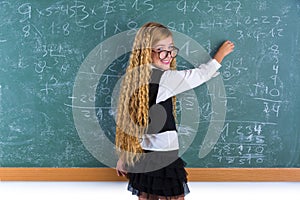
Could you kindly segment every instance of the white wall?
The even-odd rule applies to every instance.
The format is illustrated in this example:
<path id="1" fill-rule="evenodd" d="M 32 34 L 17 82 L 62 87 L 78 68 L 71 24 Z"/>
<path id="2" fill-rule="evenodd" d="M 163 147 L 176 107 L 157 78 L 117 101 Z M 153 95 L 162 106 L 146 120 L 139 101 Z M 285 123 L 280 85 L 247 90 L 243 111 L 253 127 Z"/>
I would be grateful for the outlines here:
<path id="1" fill-rule="evenodd" d="M 0 199 L 7 200 L 107 200 L 112 199 L 133 200 L 138 198 L 134 197 L 126 190 L 127 182 L 0 182 Z M 190 194 L 186 196 L 186 200 L 257 200 L 277 200 L 300 199 L 300 183 L 289 183 L 281 182 L 277 183 L 257 182 L 195 182 L 190 182 L 189 186 L 191 190 Z"/>

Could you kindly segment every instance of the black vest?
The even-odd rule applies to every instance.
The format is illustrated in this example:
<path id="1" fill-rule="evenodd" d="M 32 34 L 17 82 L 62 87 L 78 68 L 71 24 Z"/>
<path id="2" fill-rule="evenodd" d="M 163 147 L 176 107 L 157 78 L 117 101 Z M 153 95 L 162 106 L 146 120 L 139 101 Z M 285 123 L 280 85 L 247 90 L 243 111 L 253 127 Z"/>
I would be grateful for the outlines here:
<path id="1" fill-rule="evenodd" d="M 160 102 L 156 104 L 157 95 L 159 86 L 160 79 L 164 72 L 160 70 L 156 69 L 152 69 L 151 79 L 149 85 L 149 109 L 150 107 L 149 116 L 149 124 L 147 134 L 154 134 L 163 132 L 176 130 L 176 125 L 173 113 L 173 108 L 172 97 L 171 97 L 164 101 Z"/>

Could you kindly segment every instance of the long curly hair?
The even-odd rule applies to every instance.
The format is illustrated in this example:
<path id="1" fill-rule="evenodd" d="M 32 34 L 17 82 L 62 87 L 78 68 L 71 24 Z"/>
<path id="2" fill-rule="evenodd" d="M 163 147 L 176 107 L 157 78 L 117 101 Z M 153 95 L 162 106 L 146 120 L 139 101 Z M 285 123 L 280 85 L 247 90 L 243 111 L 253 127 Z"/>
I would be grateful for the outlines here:
<path id="1" fill-rule="evenodd" d="M 152 70 L 150 66 L 152 62 L 152 49 L 155 44 L 161 40 L 173 35 L 172 32 L 166 27 L 158 23 L 150 22 L 143 25 L 138 31 L 135 37 L 127 69 L 123 80 L 121 86 L 118 105 L 116 124 L 116 149 L 118 154 L 127 165 L 131 166 L 141 158 L 143 151 L 140 144 L 141 139 L 147 130 L 149 119 L 149 84 Z M 172 71 L 176 69 L 176 60 L 174 57 L 169 67 Z M 175 116 L 176 106 L 176 98 L 173 96 L 173 111 Z"/>

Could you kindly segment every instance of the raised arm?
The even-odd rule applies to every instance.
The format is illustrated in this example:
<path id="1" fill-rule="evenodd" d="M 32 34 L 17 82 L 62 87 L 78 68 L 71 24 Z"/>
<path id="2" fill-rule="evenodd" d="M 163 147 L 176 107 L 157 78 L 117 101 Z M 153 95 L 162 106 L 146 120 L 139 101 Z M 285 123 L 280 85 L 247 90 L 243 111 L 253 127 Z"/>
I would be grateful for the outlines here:
<path id="1" fill-rule="evenodd" d="M 157 99 L 159 101 L 165 100 L 170 97 L 191 89 L 196 87 L 204 83 L 213 77 L 220 67 L 221 67 L 221 63 L 224 58 L 233 51 L 234 47 L 233 43 L 229 41 L 225 41 L 220 47 L 212 60 L 207 63 L 201 65 L 197 68 L 186 70 L 177 71 L 175 70 L 169 70 L 164 73 L 161 79 Z"/>
<path id="2" fill-rule="evenodd" d="M 228 40 L 224 42 L 220 47 L 216 53 L 213 58 L 218 62 L 221 64 L 221 63 L 224 58 L 225 57 L 229 54 L 234 50 L 234 44 L 230 41 Z"/>

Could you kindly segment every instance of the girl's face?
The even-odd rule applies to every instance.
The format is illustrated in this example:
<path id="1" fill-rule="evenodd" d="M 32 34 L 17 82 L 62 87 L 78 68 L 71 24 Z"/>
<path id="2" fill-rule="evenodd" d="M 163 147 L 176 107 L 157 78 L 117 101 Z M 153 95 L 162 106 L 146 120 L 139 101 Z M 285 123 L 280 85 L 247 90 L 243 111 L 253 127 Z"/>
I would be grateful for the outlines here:
<path id="1" fill-rule="evenodd" d="M 171 54 L 172 54 L 171 51 L 173 51 L 175 47 L 174 47 L 172 35 L 158 42 L 153 46 L 152 55 L 152 61 L 155 66 L 163 70 L 168 70 L 170 69 L 170 65 L 173 58 Z M 165 52 L 162 52 L 163 51 Z"/>

